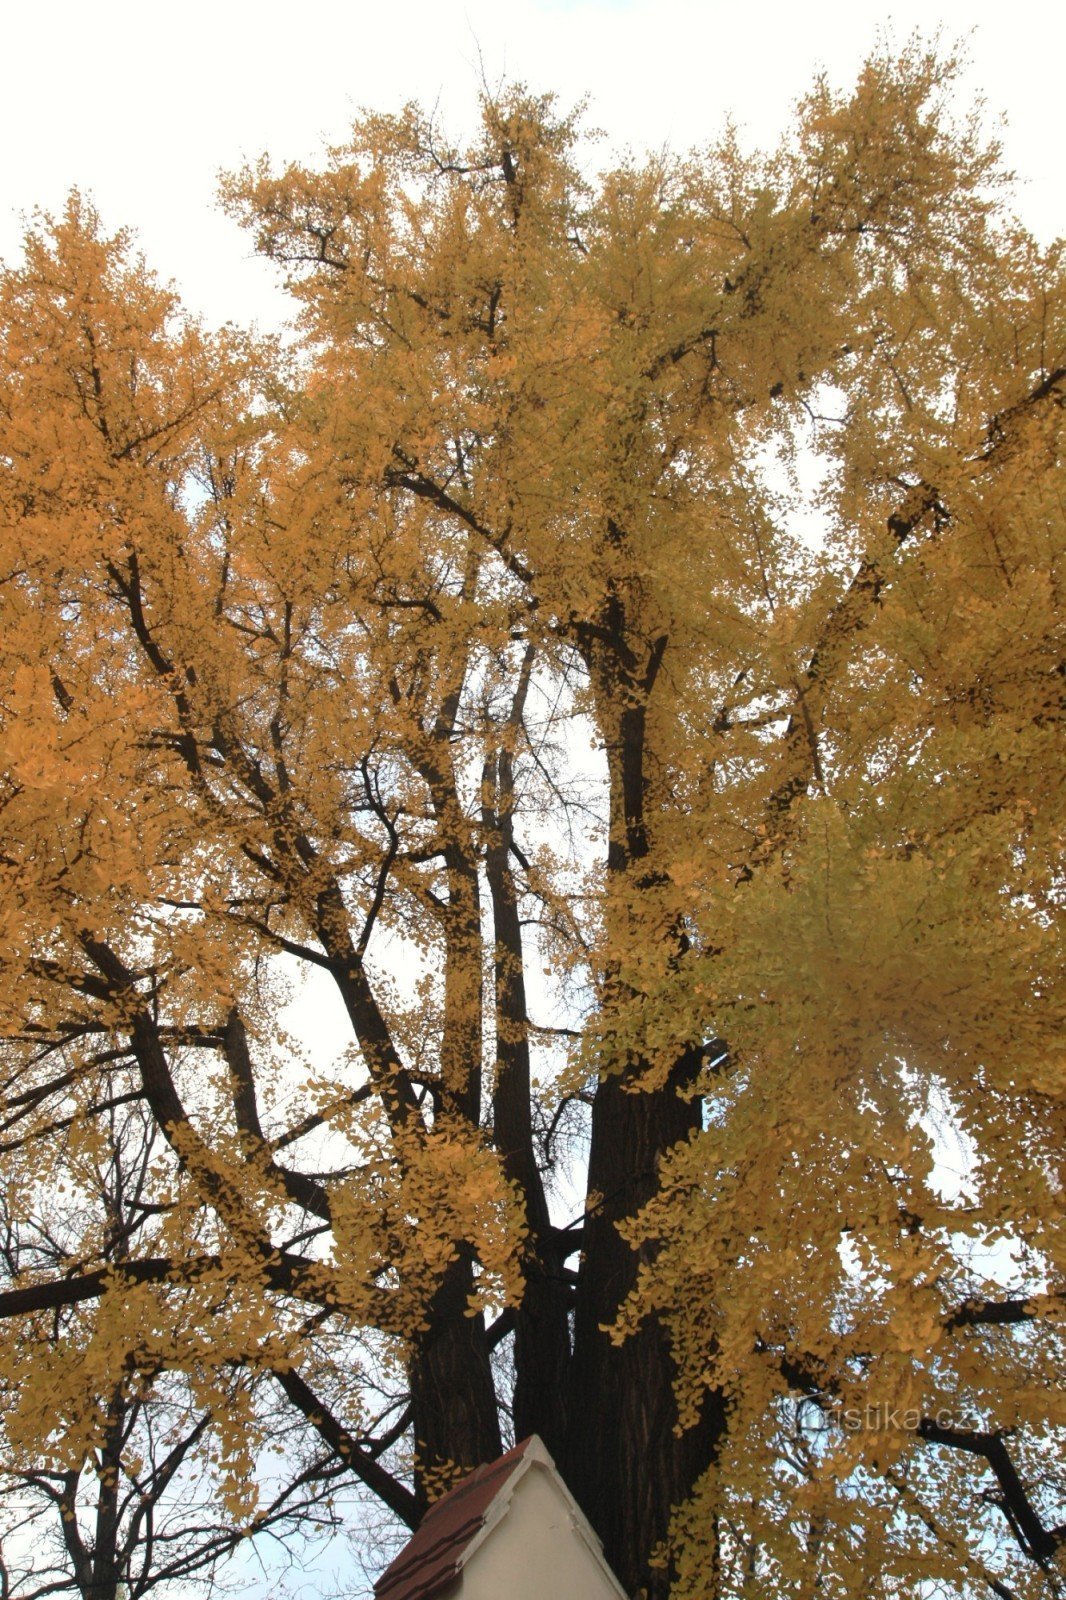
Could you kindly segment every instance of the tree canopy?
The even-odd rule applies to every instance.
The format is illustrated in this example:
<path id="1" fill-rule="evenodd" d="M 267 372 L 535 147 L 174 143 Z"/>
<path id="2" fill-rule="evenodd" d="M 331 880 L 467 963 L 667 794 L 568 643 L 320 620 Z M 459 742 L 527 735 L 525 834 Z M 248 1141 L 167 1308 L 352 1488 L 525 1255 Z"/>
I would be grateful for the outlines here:
<path id="1" fill-rule="evenodd" d="M 409 1528 L 453 1478 L 534 1430 L 546 1441 L 628 1592 L 653 1597 L 1061 1594 L 1066 1517 L 1061 1504 L 1064 1106 L 1056 918 L 1061 902 L 1064 283 L 1061 247 L 1041 248 L 1013 218 L 996 151 L 951 107 L 952 64 L 918 50 L 871 59 L 847 95 L 817 82 L 778 151 L 752 157 L 731 134 L 688 158 L 629 159 L 589 179 L 577 119 L 519 86 L 482 99 L 477 137 L 458 146 L 420 109 L 364 117 L 319 168 L 251 166 L 224 193 L 299 301 L 298 342 L 203 330 L 81 197 L 35 227 L 0 283 L 0 376 L 2 1247 L 0 1382 L 5 1463 L 27 1483 L 76 1485 L 86 1463 L 130 1507 L 147 1494 L 143 1446 L 115 1418 L 182 1394 L 185 1447 L 216 1474 L 226 1527 L 252 1535 L 344 1470 Z M 41 1579 L 36 1593 L 141 1594 L 151 1566 L 109 1513 L 80 1542 L 111 1538 L 111 1567 Z M 284 1029 L 302 973 L 342 1008 L 351 1042 L 335 1056 Z M 282 1405 L 295 1441 L 292 1492 L 255 1484 Z M 117 1203 L 114 1152 L 139 1149 Z"/>

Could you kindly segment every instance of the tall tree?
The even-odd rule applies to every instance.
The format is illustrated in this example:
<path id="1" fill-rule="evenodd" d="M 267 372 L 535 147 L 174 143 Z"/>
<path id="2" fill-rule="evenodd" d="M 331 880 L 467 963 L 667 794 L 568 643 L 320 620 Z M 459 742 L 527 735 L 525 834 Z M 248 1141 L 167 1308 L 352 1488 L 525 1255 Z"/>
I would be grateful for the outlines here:
<path id="1" fill-rule="evenodd" d="M 1050 1465 L 1060 1431 L 1064 1118 L 1056 994 L 1061 815 L 1063 271 L 1005 210 L 995 152 L 949 114 L 952 66 L 918 52 L 871 61 L 847 97 L 818 82 L 776 154 L 749 158 L 730 137 L 700 157 L 618 165 L 591 185 L 580 174 L 575 121 L 521 88 L 483 100 L 480 136 L 462 150 L 417 109 L 364 119 L 321 170 L 259 166 L 230 181 L 227 196 L 300 299 L 304 345 L 289 356 L 202 334 L 82 205 L 34 235 L 3 287 L 4 860 L 6 1082 L 22 1141 L 8 1181 L 13 1214 L 39 1192 L 57 1118 L 88 1144 L 122 1074 L 164 1141 L 144 1215 L 118 1264 L 91 1228 L 1 1294 L 5 1372 L 21 1380 L 8 1448 L 42 1436 L 67 1470 L 101 1443 L 101 1396 L 127 1393 L 141 1370 L 189 1372 L 233 1432 L 223 1393 L 234 1369 L 269 1377 L 309 1430 L 408 1527 L 455 1474 L 495 1455 L 508 1428 L 545 1437 L 628 1591 L 649 1596 L 946 1592 L 1048 1595 L 1062 1585 L 1064 1535 Z M 332 987 L 351 1031 L 349 1051 L 302 1064 L 278 1017 L 293 967 Z M 48 1330 L 60 1313 L 72 1353 L 57 1387 Z"/>

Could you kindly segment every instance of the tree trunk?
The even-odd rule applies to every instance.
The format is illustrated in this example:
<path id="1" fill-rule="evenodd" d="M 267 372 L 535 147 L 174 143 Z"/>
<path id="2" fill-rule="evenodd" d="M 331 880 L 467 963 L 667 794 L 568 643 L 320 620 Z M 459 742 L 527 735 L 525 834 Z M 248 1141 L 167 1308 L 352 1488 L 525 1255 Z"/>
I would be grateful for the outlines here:
<path id="1" fill-rule="evenodd" d="M 618 1234 L 618 1223 L 634 1216 L 656 1191 L 661 1156 L 700 1126 L 700 1103 L 682 1092 L 691 1085 L 699 1060 L 698 1046 L 686 1048 L 666 1084 L 654 1091 L 631 1088 L 643 1069 L 638 1061 L 601 1078 L 593 1104 L 583 1256 L 578 1285 L 570 1382 L 570 1426 L 564 1460 L 564 1475 L 604 1544 L 605 1555 L 627 1592 L 659 1598 L 669 1593 L 670 1573 L 650 1566 L 656 1548 L 667 1536 L 671 1511 L 691 1493 L 695 1480 L 711 1459 L 723 1418 L 710 1404 L 700 1425 L 678 1437 L 673 1384 L 675 1369 L 666 1329 L 654 1317 L 618 1345 L 606 1333 L 636 1281 L 640 1261 L 653 1244 L 636 1251 Z M 607 897 L 630 900 L 654 881 L 640 876 L 640 863 L 650 851 L 645 808 L 645 695 L 637 695 L 631 676 L 617 669 L 605 675 L 608 682 L 599 702 L 615 722 L 605 725 L 612 795 Z M 616 973 L 606 972 L 603 981 L 603 1007 L 621 992 Z"/>
<path id="2" fill-rule="evenodd" d="M 537 1432 L 556 1458 L 564 1448 L 568 1372 L 570 1352 L 567 1285 L 563 1276 L 564 1261 L 554 1240 L 547 1203 L 533 1148 L 529 1043 L 521 931 L 514 883 L 508 860 L 512 780 L 508 755 L 501 751 L 494 774 L 487 766 L 486 781 L 495 791 L 495 805 L 484 807 L 490 842 L 486 852 L 486 872 L 493 908 L 497 1062 L 493 1101 L 494 1138 L 506 1175 L 521 1191 L 529 1234 L 523 1258 L 524 1289 L 521 1302 L 515 1309 L 513 1419 L 516 1440 Z"/>
<path id="3" fill-rule="evenodd" d="M 617 1222 L 633 1215 L 654 1193 L 656 1164 L 662 1152 L 686 1137 L 699 1120 L 696 1108 L 678 1095 L 676 1081 L 653 1093 L 629 1093 L 617 1076 L 600 1084 L 594 1103 L 588 1187 L 606 1197 L 585 1223 L 584 1256 L 578 1289 L 570 1388 L 571 1426 L 564 1465 L 566 1479 L 604 1543 L 605 1555 L 628 1593 L 644 1587 L 649 1597 L 668 1593 L 667 1575 L 650 1572 L 647 1559 L 667 1533 L 670 1511 L 690 1494 L 696 1477 L 711 1458 L 714 1438 L 713 1419 L 679 1438 L 674 1432 L 677 1416 L 673 1395 L 674 1366 L 666 1330 L 653 1318 L 617 1346 L 606 1332 L 636 1280 L 640 1257 L 617 1233 Z"/>
<path id="4" fill-rule="evenodd" d="M 470 1261 L 461 1258 L 450 1265 L 430 1306 L 427 1330 L 418 1337 L 408 1363 L 416 1453 L 415 1493 L 423 1510 L 457 1476 L 499 1456 L 502 1445 L 483 1314 L 470 1317 L 465 1313 L 474 1287 Z"/>

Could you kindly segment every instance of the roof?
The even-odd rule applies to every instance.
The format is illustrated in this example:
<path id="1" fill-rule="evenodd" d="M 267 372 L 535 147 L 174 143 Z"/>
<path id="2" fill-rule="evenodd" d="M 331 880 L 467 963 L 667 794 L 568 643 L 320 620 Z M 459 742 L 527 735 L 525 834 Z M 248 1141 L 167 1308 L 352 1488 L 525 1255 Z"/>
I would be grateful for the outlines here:
<path id="1" fill-rule="evenodd" d="M 546 1453 L 535 1435 L 521 1442 L 492 1463 L 481 1466 L 430 1507 L 410 1541 L 379 1578 L 374 1589 L 376 1600 L 429 1600 L 444 1593 L 459 1577 L 468 1548 L 483 1528 L 491 1507 L 513 1477 L 526 1467 L 527 1459 Z"/>

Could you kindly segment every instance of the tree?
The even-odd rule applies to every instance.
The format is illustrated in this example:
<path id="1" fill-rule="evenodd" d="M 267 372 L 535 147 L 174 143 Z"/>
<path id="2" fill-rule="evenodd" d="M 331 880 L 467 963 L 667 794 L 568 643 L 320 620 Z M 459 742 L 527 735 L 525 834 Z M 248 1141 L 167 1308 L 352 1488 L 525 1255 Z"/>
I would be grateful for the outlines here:
<path id="1" fill-rule="evenodd" d="M 245 1537 L 227 1507 L 219 1507 L 205 1447 L 215 1432 L 213 1406 L 181 1372 L 157 1371 L 144 1361 L 108 1394 L 93 1395 L 95 1447 L 86 1459 L 62 1465 L 28 1440 L 13 1469 L 0 1473 L 0 1595 L 25 1597 L 72 1594 L 79 1600 L 138 1600 L 157 1586 L 180 1579 L 186 1587 L 199 1580 L 217 1592 L 219 1568 Z M 74 1228 L 53 1201 L 40 1215 L 3 1216 L 3 1255 L 11 1278 L 61 1268 L 70 1258 L 71 1243 L 93 1230 L 101 1240 L 98 1257 L 122 1274 L 129 1239 L 145 1227 L 145 1191 L 160 1135 L 134 1089 L 98 1110 L 93 1143 L 67 1152 L 62 1167 L 80 1201 L 98 1202 L 99 1217 L 78 1217 Z M 336 1519 L 327 1496 L 345 1467 L 319 1450 L 310 1460 L 293 1460 L 254 1509 L 254 1529 L 291 1546 Z M 239 1419 L 253 1407 L 275 1440 L 294 1431 L 258 1374 L 237 1368 L 230 1373 L 227 1406 Z M 39 1364 L 48 1366 L 69 1388 L 85 1381 L 86 1351 L 73 1353 L 65 1341 L 73 1330 L 59 1315 Z M 15 1096 L 11 1121 L 17 1123 L 34 1101 L 34 1091 Z M 21 1148 L 17 1135 L 3 1141 L 5 1155 Z M 72 1122 L 51 1129 L 60 1138 Z"/>
<path id="2" fill-rule="evenodd" d="M 65 1119 L 64 1162 L 126 1092 L 163 1140 L 121 1263 L 89 1224 L 51 1265 L 17 1275 L 0 1299 L 8 1341 L 1 1371 L 22 1381 L 7 1448 L 40 1438 L 67 1469 L 100 1445 L 100 1396 L 128 1393 L 143 1370 L 192 1376 L 231 1463 L 261 1437 L 223 1398 L 234 1370 L 273 1384 L 308 1430 L 407 1527 L 454 1475 L 496 1455 L 506 1434 L 541 1433 L 634 1595 L 1049 1594 L 1061 1590 L 1064 1537 L 1051 1462 L 1061 1436 L 1063 1109 L 1056 992 L 1063 665 L 1054 612 L 1062 574 L 1063 271 L 1060 248 L 1040 249 L 1007 212 L 996 153 L 950 115 L 951 66 L 917 51 L 870 61 L 848 97 L 817 83 L 775 155 L 749 158 L 729 135 L 702 157 L 622 163 L 592 183 L 581 177 L 576 120 L 521 88 L 483 97 L 480 135 L 463 150 L 417 110 L 364 118 L 322 169 L 252 167 L 225 191 L 301 302 L 302 346 L 291 352 L 201 333 L 82 204 L 35 232 L 3 287 L 5 1014 L 8 1101 L 24 1113 L 8 1208 L 27 1210 Z M 292 971 L 332 986 L 352 1045 L 338 1060 L 303 1060 L 278 1019 Z M 953 1189 L 944 1171 L 951 1139 L 966 1156 Z M 253 1523 L 230 1472 L 234 1522 Z"/>

